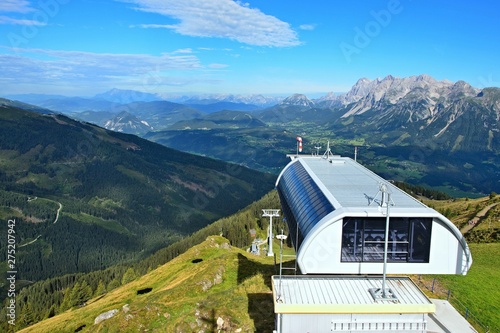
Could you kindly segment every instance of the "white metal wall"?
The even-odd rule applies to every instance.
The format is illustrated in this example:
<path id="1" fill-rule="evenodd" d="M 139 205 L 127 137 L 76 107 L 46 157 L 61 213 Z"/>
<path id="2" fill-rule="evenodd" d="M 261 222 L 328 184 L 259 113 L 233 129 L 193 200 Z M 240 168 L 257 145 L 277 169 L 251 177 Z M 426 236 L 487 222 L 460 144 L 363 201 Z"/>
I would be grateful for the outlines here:
<path id="1" fill-rule="evenodd" d="M 403 332 L 414 333 L 425 333 L 427 330 L 427 316 L 424 314 L 281 314 L 277 314 L 277 333 L 306 333 L 341 332 L 347 333 L 370 332 L 399 333 Z"/>
<path id="2" fill-rule="evenodd" d="M 342 219 L 334 222 L 325 223 L 323 228 L 310 233 L 310 238 L 303 243 L 298 253 L 298 263 L 303 274 L 382 274 L 383 268 L 383 263 L 341 262 L 342 238 Z M 459 241 L 451 231 L 444 226 L 442 222 L 433 218 L 429 263 L 387 263 L 387 274 L 463 274 L 468 268 L 467 257 Z"/>

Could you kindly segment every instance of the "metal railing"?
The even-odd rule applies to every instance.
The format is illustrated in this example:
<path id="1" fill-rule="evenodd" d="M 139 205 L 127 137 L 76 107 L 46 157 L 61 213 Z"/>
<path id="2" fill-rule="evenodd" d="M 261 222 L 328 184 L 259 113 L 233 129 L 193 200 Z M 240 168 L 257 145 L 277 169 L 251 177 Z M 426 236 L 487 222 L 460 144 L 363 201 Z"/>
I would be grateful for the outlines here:
<path id="1" fill-rule="evenodd" d="M 424 287 L 432 293 L 439 297 L 445 296 L 447 301 L 450 302 L 459 313 L 476 329 L 481 333 L 487 333 L 500 332 L 500 329 L 489 325 L 487 325 L 480 321 L 479 318 L 472 313 L 467 305 L 462 301 L 455 297 L 451 289 L 446 288 L 441 284 L 437 278 L 434 278 L 430 281 L 422 280 L 420 275 L 417 282 L 419 285 Z"/>

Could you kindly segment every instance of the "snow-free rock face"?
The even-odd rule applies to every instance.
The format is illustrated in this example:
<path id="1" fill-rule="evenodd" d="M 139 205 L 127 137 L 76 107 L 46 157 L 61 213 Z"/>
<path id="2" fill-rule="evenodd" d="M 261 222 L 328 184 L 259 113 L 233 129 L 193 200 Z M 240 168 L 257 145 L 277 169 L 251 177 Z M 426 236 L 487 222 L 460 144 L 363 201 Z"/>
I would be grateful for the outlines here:
<path id="1" fill-rule="evenodd" d="M 314 102 L 308 99 L 305 95 L 301 94 L 295 94 L 293 95 L 288 97 L 283 100 L 280 104 L 281 105 L 289 105 L 298 106 L 311 107 L 311 108 L 315 106 Z"/>
<path id="2" fill-rule="evenodd" d="M 390 75 L 382 79 L 378 79 L 371 81 L 367 79 L 360 79 L 346 95 L 339 98 L 343 105 L 353 104 L 349 107 L 343 117 L 360 114 L 377 107 L 381 104 L 395 105 L 400 103 L 407 104 L 417 101 L 421 101 L 428 109 L 434 109 L 438 103 L 445 101 L 453 100 L 458 97 L 472 97 L 477 95 L 480 90 L 473 88 L 462 80 L 455 83 L 447 81 L 438 81 L 427 75 L 422 75 L 403 78 L 396 78 Z"/>
<path id="3" fill-rule="evenodd" d="M 478 89 L 463 81 L 452 82 L 444 80 L 439 81 L 427 75 L 420 75 L 404 78 L 396 78 L 392 76 L 374 80 L 360 79 L 347 94 L 333 97 L 341 106 L 336 108 L 341 112 L 339 120 L 332 122 L 332 128 L 339 133 L 369 133 L 381 143 L 388 145 L 417 145 L 425 143 L 453 151 L 463 150 L 470 151 L 497 151 L 499 148 L 500 88 Z"/>

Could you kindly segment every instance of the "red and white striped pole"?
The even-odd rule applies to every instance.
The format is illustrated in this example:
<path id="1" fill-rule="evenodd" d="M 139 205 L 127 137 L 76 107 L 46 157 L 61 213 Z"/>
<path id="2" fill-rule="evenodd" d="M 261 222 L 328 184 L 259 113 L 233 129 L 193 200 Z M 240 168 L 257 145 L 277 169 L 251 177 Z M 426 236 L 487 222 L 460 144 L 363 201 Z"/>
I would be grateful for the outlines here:
<path id="1" fill-rule="evenodd" d="M 297 156 L 299 152 L 302 152 L 302 138 L 299 136 L 296 137 L 297 143 Z"/>

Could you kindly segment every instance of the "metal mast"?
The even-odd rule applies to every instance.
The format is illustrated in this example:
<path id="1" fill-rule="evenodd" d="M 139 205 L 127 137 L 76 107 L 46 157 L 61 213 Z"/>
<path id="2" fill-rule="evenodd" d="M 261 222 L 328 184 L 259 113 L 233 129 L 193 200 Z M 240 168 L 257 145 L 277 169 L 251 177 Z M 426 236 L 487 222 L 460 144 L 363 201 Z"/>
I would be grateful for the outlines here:
<path id="1" fill-rule="evenodd" d="M 273 249 L 273 245 L 272 247 L 273 242 L 272 223 L 272 218 L 274 217 L 278 217 L 279 215 L 279 209 L 263 209 L 263 217 L 268 217 L 270 218 L 270 222 L 268 234 L 268 251 L 267 255 L 270 256 L 274 256 Z"/>

